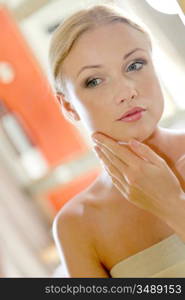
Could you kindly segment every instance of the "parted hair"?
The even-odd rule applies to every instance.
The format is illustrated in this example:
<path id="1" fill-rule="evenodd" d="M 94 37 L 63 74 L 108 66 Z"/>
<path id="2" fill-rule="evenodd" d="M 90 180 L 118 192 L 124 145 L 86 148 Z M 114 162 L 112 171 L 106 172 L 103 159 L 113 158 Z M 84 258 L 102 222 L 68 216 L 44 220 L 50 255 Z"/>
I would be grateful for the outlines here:
<path id="1" fill-rule="evenodd" d="M 63 92 L 64 88 L 64 82 L 62 76 L 62 63 L 69 53 L 76 40 L 85 32 L 96 28 L 102 25 L 107 25 L 113 23 L 120 22 L 126 24 L 139 31 L 146 35 L 146 36 L 151 46 L 151 38 L 149 32 L 140 25 L 135 23 L 132 19 L 127 17 L 120 8 L 105 4 L 100 5 L 94 5 L 90 7 L 77 11 L 63 20 L 54 32 L 51 39 L 50 43 L 49 54 L 49 60 L 51 73 L 54 84 L 54 88 L 56 93 Z"/>

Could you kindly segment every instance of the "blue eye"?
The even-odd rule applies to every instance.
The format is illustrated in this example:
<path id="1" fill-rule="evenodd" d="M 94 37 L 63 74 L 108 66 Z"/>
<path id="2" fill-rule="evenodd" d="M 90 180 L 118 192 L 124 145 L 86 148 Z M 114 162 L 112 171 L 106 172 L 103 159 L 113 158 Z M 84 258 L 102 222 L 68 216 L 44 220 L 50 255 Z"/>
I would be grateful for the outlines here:
<path id="1" fill-rule="evenodd" d="M 146 63 L 146 61 L 137 61 L 135 62 L 130 65 L 129 66 L 127 70 L 130 71 L 137 71 L 143 68 L 143 64 L 144 66 Z"/>
<path id="2" fill-rule="evenodd" d="M 143 68 L 143 66 L 147 64 L 147 61 L 145 60 L 138 60 L 128 66 L 127 71 L 127 72 L 138 71 Z M 88 78 L 87 81 L 85 83 L 85 87 L 88 88 L 93 88 L 97 86 L 101 83 L 102 80 L 99 78 L 94 78 L 90 80 Z"/>
<path id="3" fill-rule="evenodd" d="M 101 81 L 101 79 L 97 78 L 95 78 L 91 80 L 86 82 L 86 84 L 85 82 L 86 87 L 94 87 L 98 85 L 98 84 L 95 83 L 99 80 Z"/>

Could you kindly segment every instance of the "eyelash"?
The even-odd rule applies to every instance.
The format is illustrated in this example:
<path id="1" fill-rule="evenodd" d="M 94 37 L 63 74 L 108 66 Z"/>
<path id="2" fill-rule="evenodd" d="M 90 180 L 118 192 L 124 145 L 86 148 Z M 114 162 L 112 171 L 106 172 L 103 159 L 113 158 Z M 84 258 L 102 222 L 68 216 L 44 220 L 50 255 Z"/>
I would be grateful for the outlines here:
<path id="1" fill-rule="evenodd" d="M 142 65 L 139 69 L 133 70 L 137 72 L 143 68 L 143 66 L 147 64 L 147 61 L 142 59 L 139 60 L 138 58 L 137 60 L 129 65 L 127 69 L 128 70 L 130 66 L 131 66 L 135 65 L 139 63 L 139 64 L 143 64 Z M 87 81 L 85 83 L 85 87 L 88 88 L 92 88 L 95 86 L 90 86 L 91 83 L 95 80 L 100 79 L 98 78 L 94 78 L 91 80 L 87 79 Z"/>

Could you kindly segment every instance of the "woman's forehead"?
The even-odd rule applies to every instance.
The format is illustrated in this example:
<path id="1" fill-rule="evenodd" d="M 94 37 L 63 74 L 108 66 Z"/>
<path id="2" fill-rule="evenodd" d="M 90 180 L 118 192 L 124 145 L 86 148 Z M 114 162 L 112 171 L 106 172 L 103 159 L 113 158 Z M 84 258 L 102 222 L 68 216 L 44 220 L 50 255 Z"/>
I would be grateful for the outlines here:
<path id="1" fill-rule="evenodd" d="M 127 24 L 126 24 L 119 22 L 120 23 L 107 24 L 87 31 L 82 34 L 81 35 L 76 41 L 73 46 L 72 50 L 82 51 L 85 50 L 85 51 L 93 49 L 93 51 L 98 48 L 101 47 L 109 45 L 109 47 L 113 46 L 116 42 L 115 46 L 120 43 L 127 48 L 127 45 L 137 43 L 143 44 L 143 42 L 145 42 L 146 38 L 145 34 Z"/>
<path id="2" fill-rule="evenodd" d="M 65 59 L 63 63 L 63 71 L 68 71 L 70 70 L 75 72 L 78 68 L 84 65 L 89 64 L 94 64 L 94 65 L 103 63 L 106 57 L 112 56 L 123 56 L 129 51 L 135 48 L 142 48 L 147 51 L 149 48 L 149 44 L 145 35 L 145 34 L 137 30 L 126 24 L 120 23 L 115 23 L 102 26 L 86 32 L 82 34 L 74 44 L 71 50 Z"/>

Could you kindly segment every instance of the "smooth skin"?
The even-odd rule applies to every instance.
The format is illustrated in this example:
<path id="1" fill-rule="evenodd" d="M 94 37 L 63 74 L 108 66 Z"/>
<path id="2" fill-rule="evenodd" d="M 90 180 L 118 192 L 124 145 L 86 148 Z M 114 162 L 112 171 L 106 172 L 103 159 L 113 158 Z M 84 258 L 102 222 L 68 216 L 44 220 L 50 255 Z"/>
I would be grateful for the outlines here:
<path id="1" fill-rule="evenodd" d="M 97 144 L 96 150 L 99 156 L 105 164 L 106 169 L 110 176 L 114 185 L 118 188 L 121 193 L 127 200 L 159 217 L 174 228 L 174 229 L 181 237 L 185 242 L 185 194 L 178 179 L 169 167 L 165 160 L 163 159 L 143 143 L 141 143 L 136 140 L 131 140 L 129 144 L 131 151 L 124 146 L 120 145 L 113 140 L 101 134 L 95 134 L 94 139 Z"/>
<path id="2" fill-rule="evenodd" d="M 185 215 L 184 208 L 185 172 L 183 155 L 185 151 L 185 132 L 176 131 L 160 128 L 158 124 L 164 110 L 164 100 L 152 60 L 152 55 L 149 43 L 144 34 L 122 23 L 117 23 L 103 26 L 85 33 L 75 42 L 69 54 L 65 59 L 62 68 L 65 79 L 66 91 L 57 96 L 64 111 L 72 120 L 81 120 L 89 131 L 96 139 L 96 150 L 105 167 L 102 173 L 91 186 L 66 204 L 59 213 L 54 222 L 54 235 L 60 254 L 62 262 L 67 268 L 69 277 L 110 277 L 110 270 L 117 263 L 157 243 L 175 233 L 184 239 L 184 224 L 183 219 Z M 146 110 L 141 119 L 131 123 L 116 121 L 122 114 L 136 106 L 140 106 Z M 140 141 L 139 147 L 134 146 L 133 140 Z M 127 145 L 118 145 L 119 141 L 130 143 Z M 86 67 L 90 65 L 95 67 Z"/>

